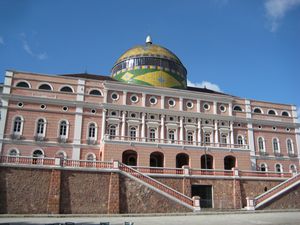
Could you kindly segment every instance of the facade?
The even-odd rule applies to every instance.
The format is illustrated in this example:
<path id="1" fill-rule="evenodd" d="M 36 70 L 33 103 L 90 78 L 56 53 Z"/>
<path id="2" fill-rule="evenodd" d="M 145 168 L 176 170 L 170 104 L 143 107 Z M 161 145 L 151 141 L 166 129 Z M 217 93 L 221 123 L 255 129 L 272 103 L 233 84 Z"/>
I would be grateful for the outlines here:
<path id="1" fill-rule="evenodd" d="M 148 36 L 146 45 L 137 46 L 124 53 L 113 66 L 112 77 L 88 74 L 49 75 L 15 71 L 7 71 L 3 85 L 0 132 L 0 145 L 1 155 L 44 157 L 59 157 L 77 160 L 106 161 L 118 160 L 128 165 L 135 166 L 180 168 L 186 164 L 192 168 L 230 170 L 234 167 L 243 170 L 253 170 L 283 172 L 299 171 L 299 160 L 300 136 L 295 105 L 280 104 L 241 98 L 203 88 L 187 87 L 186 82 L 187 71 L 177 56 L 169 50 L 158 45 L 154 45 Z"/>

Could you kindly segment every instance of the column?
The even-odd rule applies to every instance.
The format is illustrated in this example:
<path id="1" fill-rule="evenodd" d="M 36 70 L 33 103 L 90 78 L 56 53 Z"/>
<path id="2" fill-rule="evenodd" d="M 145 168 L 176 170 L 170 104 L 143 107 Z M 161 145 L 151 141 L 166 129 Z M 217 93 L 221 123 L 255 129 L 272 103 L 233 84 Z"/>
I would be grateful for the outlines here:
<path id="1" fill-rule="evenodd" d="M 198 145 L 201 145 L 202 140 L 201 135 L 202 131 L 201 133 L 201 119 L 198 119 Z"/>
<path id="2" fill-rule="evenodd" d="M 214 142 L 215 143 L 217 143 L 214 145 L 218 146 L 219 141 L 219 137 L 218 124 L 218 120 L 215 120 L 214 123 L 215 128 L 214 126 L 214 133 L 215 131 L 214 135 L 215 133 Z"/>
<path id="3" fill-rule="evenodd" d="M 145 121 L 146 113 L 143 112 L 142 115 L 142 122 L 141 135 L 142 141 L 145 141 Z"/>
<path id="4" fill-rule="evenodd" d="M 125 140 L 126 133 L 125 128 L 126 130 L 126 111 L 122 111 L 122 120 L 121 135 L 121 139 L 124 140 Z"/>
<path id="5" fill-rule="evenodd" d="M 82 132 L 82 127 L 83 115 L 82 117 L 83 111 L 83 107 L 78 104 L 76 107 L 75 121 L 74 132 L 73 144 L 72 159 L 77 160 L 81 159 L 80 158 L 80 147 L 77 147 L 81 144 Z M 78 80 L 77 91 L 77 95 L 76 97 L 77 101 L 82 102 L 84 102 L 85 82 L 85 80 Z"/>
<path id="6" fill-rule="evenodd" d="M 181 96 L 179 99 L 179 110 L 182 111 L 183 111 L 183 99 Z"/>
<path id="7" fill-rule="evenodd" d="M 256 163 L 255 152 L 254 137 L 253 126 L 252 122 L 248 122 L 247 124 L 248 132 L 248 143 L 250 151 L 250 157 L 252 170 L 256 170 Z M 251 109 L 251 105 L 250 100 L 245 99 L 245 104 L 246 118 L 250 120 L 251 120 L 252 116 Z"/>
<path id="8" fill-rule="evenodd" d="M 164 109 L 165 107 L 165 96 L 163 95 L 161 95 L 161 109 Z"/>
<path id="9" fill-rule="evenodd" d="M 199 99 L 197 99 L 197 112 L 200 113 L 201 111 L 201 103 Z"/>
<path id="10" fill-rule="evenodd" d="M 127 95 L 127 91 L 123 91 L 123 105 L 126 105 Z"/>
<path id="11" fill-rule="evenodd" d="M 230 143 L 232 146 L 230 147 L 234 147 L 234 137 L 233 126 L 233 122 L 232 121 L 228 122 L 230 123 Z"/>
<path id="12" fill-rule="evenodd" d="M 101 141 L 103 142 L 105 137 L 106 125 L 106 114 L 107 110 L 105 109 L 103 109 L 102 112 L 102 119 L 101 134 Z"/>
<path id="13" fill-rule="evenodd" d="M 296 143 L 294 145 L 294 151 L 297 155 L 298 153 L 299 165 L 300 167 L 300 128 L 296 128 L 295 131 L 295 137 Z M 297 108 L 296 106 L 292 106 L 292 113 L 293 121 L 294 123 L 298 123 L 297 119 L 300 117 L 300 115 L 297 114 Z"/>
<path id="14" fill-rule="evenodd" d="M 146 107 L 146 93 L 142 93 L 142 107 Z"/>
<path id="15" fill-rule="evenodd" d="M 165 120 L 165 115 L 162 114 L 161 117 L 161 133 L 160 140 L 161 138 L 161 143 L 164 143 L 165 135 L 165 122 L 164 118 Z"/>
<path id="16" fill-rule="evenodd" d="M 232 103 L 229 103 L 228 109 L 229 115 L 230 116 L 232 116 Z"/>
<path id="17" fill-rule="evenodd" d="M 184 137 L 184 132 L 183 121 L 184 117 L 182 115 L 180 118 L 180 138 L 179 143 L 182 143 L 183 145 Z"/>
<path id="18" fill-rule="evenodd" d="M 216 114 L 217 114 L 217 102 L 215 100 L 213 103 L 213 113 Z"/>
<path id="19" fill-rule="evenodd" d="M 2 99 L 1 119 L 0 122 L 0 140 L 2 140 L 3 140 L 4 136 L 6 120 L 7 116 L 8 104 L 8 100 L 6 99 Z M 3 94 L 5 94 L 9 95 L 11 91 L 12 81 L 13 76 L 13 72 L 9 71 L 6 71 L 5 76 L 3 91 Z M 0 154 L 1 156 L 3 142 L 1 141 L 0 142 Z"/>
<path id="20" fill-rule="evenodd" d="M 107 103 L 107 95 L 108 91 L 109 90 L 105 89 L 103 91 L 103 103 Z"/>

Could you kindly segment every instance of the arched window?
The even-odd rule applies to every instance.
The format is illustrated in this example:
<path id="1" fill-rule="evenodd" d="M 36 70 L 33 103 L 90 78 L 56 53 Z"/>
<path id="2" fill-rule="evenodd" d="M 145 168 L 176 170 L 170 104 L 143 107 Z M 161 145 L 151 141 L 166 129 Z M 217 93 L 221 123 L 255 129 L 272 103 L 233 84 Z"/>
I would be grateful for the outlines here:
<path id="1" fill-rule="evenodd" d="M 95 154 L 91 153 L 88 153 L 86 156 L 86 160 L 89 161 L 96 161 L 96 158 Z"/>
<path id="2" fill-rule="evenodd" d="M 260 171 L 265 172 L 267 171 L 267 165 L 264 163 L 263 162 L 260 166 Z"/>
<path id="3" fill-rule="evenodd" d="M 88 127 L 88 139 L 91 140 L 96 140 L 96 124 L 94 123 L 90 123 Z"/>
<path id="4" fill-rule="evenodd" d="M 257 113 L 261 114 L 262 112 L 263 111 L 259 108 L 255 108 L 253 112 L 256 113 Z"/>
<path id="5" fill-rule="evenodd" d="M 180 153 L 176 155 L 176 168 L 182 168 L 182 166 L 189 165 L 189 155 L 188 155 L 184 153 Z"/>
<path id="6" fill-rule="evenodd" d="M 188 144 L 193 144 L 194 134 L 192 131 L 188 131 L 187 134 L 187 140 Z"/>
<path id="7" fill-rule="evenodd" d="M 62 137 L 67 137 L 68 129 L 68 125 L 67 121 L 64 120 L 60 122 L 59 129 L 59 136 Z"/>
<path id="8" fill-rule="evenodd" d="M 122 163 L 123 163 L 130 166 L 137 166 L 137 162 L 138 156 L 136 151 L 131 150 L 127 150 L 123 152 L 122 157 Z"/>
<path id="9" fill-rule="evenodd" d="M 242 111 L 242 108 L 239 106 L 234 106 L 233 110 L 236 111 Z"/>
<path id="10" fill-rule="evenodd" d="M 136 133 L 137 133 L 136 127 L 130 127 L 130 140 L 136 140 L 136 135 L 137 137 Z"/>
<path id="11" fill-rule="evenodd" d="M 43 90 L 47 90 L 51 91 L 52 89 L 52 87 L 48 84 L 41 84 L 38 88 L 38 89 Z"/>
<path id="12" fill-rule="evenodd" d="M 201 169 L 213 169 L 213 156 L 209 155 L 210 154 L 204 154 L 206 155 L 202 155 L 201 158 Z"/>
<path id="13" fill-rule="evenodd" d="M 168 139 L 170 143 L 174 143 L 175 141 L 175 130 L 171 129 L 172 130 L 168 130 Z"/>
<path id="14" fill-rule="evenodd" d="M 149 141 L 154 142 L 155 142 L 156 136 L 156 130 L 153 128 L 152 127 L 149 131 Z"/>
<path id="15" fill-rule="evenodd" d="M 58 151 L 55 155 L 56 158 L 65 159 L 67 159 L 67 154 L 63 151 Z"/>
<path id="16" fill-rule="evenodd" d="M 294 173 L 297 172 L 297 169 L 295 165 L 293 164 L 291 164 L 290 167 L 290 172 Z"/>
<path id="17" fill-rule="evenodd" d="M 36 135 L 39 136 L 44 136 L 45 134 L 45 127 L 46 123 L 44 119 L 40 118 L 42 119 L 38 119 L 36 127 Z"/>
<path id="18" fill-rule="evenodd" d="M 282 113 L 282 117 L 283 116 L 289 117 L 289 113 L 287 111 L 283 111 Z"/>
<path id="19" fill-rule="evenodd" d="M 30 87 L 29 83 L 24 81 L 21 81 L 17 83 L 16 86 L 17 87 L 26 88 L 30 88 Z"/>
<path id="20" fill-rule="evenodd" d="M 276 115 L 276 114 L 275 110 L 269 110 L 268 113 L 270 115 Z"/>
<path id="21" fill-rule="evenodd" d="M 273 138 L 272 142 L 273 146 L 273 149 L 274 153 L 280 153 L 279 141 L 278 138 Z"/>
<path id="22" fill-rule="evenodd" d="M 225 157 L 224 158 L 224 169 L 226 170 L 230 170 L 235 167 L 236 167 L 236 158 L 233 156 L 227 156 Z"/>
<path id="23" fill-rule="evenodd" d="M 8 153 L 9 156 L 19 156 L 19 151 L 16 149 L 11 149 Z"/>
<path id="24" fill-rule="evenodd" d="M 258 147 L 260 152 L 265 152 L 265 148 L 264 139 L 261 137 L 259 137 L 258 140 Z"/>
<path id="25" fill-rule="evenodd" d="M 243 145 L 244 144 L 243 140 L 243 136 L 239 135 L 238 134 L 237 141 L 238 146 L 239 145 Z"/>
<path id="26" fill-rule="evenodd" d="M 13 125 L 13 134 L 21 134 L 22 128 L 22 122 L 23 122 L 21 117 L 17 116 L 18 117 L 15 117 Z"/>
<path id="27" fill-rule="evenodd" d="M 73 89 L 71 87 L 67 86 L 62 86 L 64 87 L 61 87 L 60 91 L 63 92 L 68 92 L 73 93 Z"/>
<path id="28" fill-rule="evenodd" d="M 37 158 L 41 158 L 45 156 L 44 155 L 43 151 L 39 150 L 35 150 L 33 153 L 33 157 Z"/>
<path id="29" fill-rule="evenodd" d="M 101 96 L 102 95 L 100 91 L 96 89 L 94 89 L 89 92 L 90 95 Z"/>
<path id="30" fill-rule="evenodd" d="M 114 139 L 116 135 L 116 125 L 110 125 L 109 128 L 108 132 L 109 134 L 110 139 Z"/>
<path id="31" fill-rule="evenodd" d="M 160 152 L 154 152 L 150 154 L 150 167 L 163 167 L 164 163 L 164 154 Z"/>
<path id="32" fill-rule="evenodd" d="M 225 134 L 221 134 L 221 144 L 227 144 L 227 135 Z"/>
<path id="33" fill-rule="evenodd" d="M 280 164 L 276 164 L 275 167 L 275 172 L 280 173 L 282 172 L 282 165 Z"/>
<path id="34" fill-rule="evenodd" d="M 211 142 L 211 138 L 210 140 L 211 134 L 209 132 L 205 132 L 204 137 L 204 142 L 206 143 L 210 143 Z"/>
<path id="35" fill-rule="evenodd" d="M 287 139 L 287 150 L 288 154 L 294 154 L 293 144 L 291 139 Z"/>

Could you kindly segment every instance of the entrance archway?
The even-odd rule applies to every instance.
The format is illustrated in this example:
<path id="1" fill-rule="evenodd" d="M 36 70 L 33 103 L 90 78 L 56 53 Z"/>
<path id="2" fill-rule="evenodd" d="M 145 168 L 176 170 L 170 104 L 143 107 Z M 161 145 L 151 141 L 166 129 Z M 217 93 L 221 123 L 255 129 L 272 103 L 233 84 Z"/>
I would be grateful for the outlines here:
<path id="1" fill-rule="evenodd" d="M 204 154 L 206 155 L 202 155 L 201 158 L 201 169 L 213 169 L 213 156 L 209 155 L 210 154 Z"/>
<path id="2" fill-rule="evenodd" d="M 123 163 L 130 166 L 137 166 L 137 158 L 138 156 L 136 151 L 131 150 L 127 150 L 123 152 L 122 157 L 122 163 Z"/>
<path id="3" fill-rule="evenodd" d="M 226 170 L 230 170 L 235 167 L 236 167 L 236 158 L 233 156 L 226 156 L 224 159 L 224 169 Z"/>
<path id="4" fill-rule="evenodd" d="M 159 152 L 153 152 L 152 154 L 151 152 L 150 159 L 150 167 L 163 167 L 164 165 L 164 157 L 163 153 Z"/>
<path id="5" fill-rule="evenodd" d="M 187 154 L 183 153 L 179 153 L 178 155 L 177 153 L 176 160 L 176 168 L 182 168 L 182 166 L 187 165 L 189 165 L 189 156 Z"/>

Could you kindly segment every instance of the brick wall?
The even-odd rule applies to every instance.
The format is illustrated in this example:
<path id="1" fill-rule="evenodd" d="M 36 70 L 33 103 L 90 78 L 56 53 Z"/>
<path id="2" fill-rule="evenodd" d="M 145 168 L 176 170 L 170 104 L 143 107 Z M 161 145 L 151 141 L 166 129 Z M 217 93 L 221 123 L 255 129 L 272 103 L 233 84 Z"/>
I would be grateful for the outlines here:
<path id="1" fill-rule="evenodd" d="M 288 191 L 288 192 L 284 194 L 279 196 L 266 205 L 259 209 L 291 209 L 300 208 L 300 185 L 298 185 L 296 186 Z"/>

